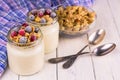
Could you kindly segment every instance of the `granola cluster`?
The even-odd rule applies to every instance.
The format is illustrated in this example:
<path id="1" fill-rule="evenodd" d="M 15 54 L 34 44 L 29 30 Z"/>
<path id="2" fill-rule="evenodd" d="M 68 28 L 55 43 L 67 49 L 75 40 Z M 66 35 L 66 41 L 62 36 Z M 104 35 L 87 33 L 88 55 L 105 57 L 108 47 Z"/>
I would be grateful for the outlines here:
<path id="1" fill-rule="evenodd" d="M 60 25 L 60 30 L 64 30 L 75 31 L 79 31 L 90 27 L 88 26 L 95 20 L 95 16 L 96 16 L 95 12 L 91 11 L 84 7 L 80 6 L 67 6 L 66 8 L 62 7 L 59 7 L 56 11 L 58 17 L 58 21 Z"/>

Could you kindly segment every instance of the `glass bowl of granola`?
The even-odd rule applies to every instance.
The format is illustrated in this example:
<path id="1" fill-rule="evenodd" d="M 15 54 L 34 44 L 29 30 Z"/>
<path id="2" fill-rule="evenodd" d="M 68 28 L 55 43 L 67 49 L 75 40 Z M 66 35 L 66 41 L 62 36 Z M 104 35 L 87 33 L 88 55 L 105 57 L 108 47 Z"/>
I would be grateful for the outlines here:
<path id="1" fill-rule="evenodd" d="M 96 16 L 96 15 L 95 11 L 90 8 L 85 7 L 81 6 L 70 6 L 62 7 L 64 6 L 60 6 L 56 9 L 57 17 L 58 15 L 58 20 L 60 27 L 60 34 L 73 36 L 76 35 L 81 35 L 87 33 L 91 28 L 95 26 Z"/>

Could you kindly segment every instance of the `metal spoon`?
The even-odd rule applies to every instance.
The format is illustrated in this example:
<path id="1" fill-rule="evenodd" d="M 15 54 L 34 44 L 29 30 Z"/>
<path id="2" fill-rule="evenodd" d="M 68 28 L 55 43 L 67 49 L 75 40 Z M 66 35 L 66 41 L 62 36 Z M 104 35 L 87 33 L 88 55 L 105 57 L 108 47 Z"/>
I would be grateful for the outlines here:
<path id="1" fill-rule="evenodd" d="M 102 45 L 94 49 L 94 50 L 91 52 L 97 56 L 103 56 L 109 53 L 115 49 L 116 45 L 117 44 L 112 43 L 109 43 Z M 68 68 L 71 66 L 71 63 L 75 62 L 73 61 L 76 56 L 77 56 L 79 55 L 74 55 L 74 56 L 70 58 L 67 62 L 63 64 L 63 68 L 67 69 Z M 81 55 L 84 54 L 84 53 L 81 53 Z M 85 54 L 89 53 L 88 52 L 86 53 Z"/>
<path id="2" fill-rule="evenodd" d="M 77 55 L 80 55 L 81 52 L 87 47 L 88 47 L 89 44 L 91 45 L 95 45 L 101 42 L 104 38 L 105 34 L 105 30 L 104 29 L 100 29 L 91 34 L 89 38 L 88 39 L 89 43 L 85 46 L 77 53 Z M 66 60 L 70 58 L 75 55 L 76 55 L 75 53 L 74 55 L 71 55 L 62 57 L 52 58 L 48 60 L 48 62 L 53 63 L 58 63 Z M 76 58 L 77 58 L 77 57 L 76 56 Z"/>

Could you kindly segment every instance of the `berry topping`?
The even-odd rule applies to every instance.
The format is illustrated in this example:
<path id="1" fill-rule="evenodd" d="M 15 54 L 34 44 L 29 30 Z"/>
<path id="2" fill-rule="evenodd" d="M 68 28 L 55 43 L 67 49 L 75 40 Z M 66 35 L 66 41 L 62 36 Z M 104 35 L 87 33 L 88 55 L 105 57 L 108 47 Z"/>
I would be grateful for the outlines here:
<path id="1" fill-rule="evenodd" d="M 32 32 L 32 27 L 31 26 L 27 26 L 25 29 L 25 31 L 29 33 Z"/>
<path id="2" fill-rule="evenodd" d="M 36 33 L 38 33 L 40 29 L 36 27 L 35 30 Z"/>
<path id="3" fill-rule="evenodd" d="M 46 9 L 45 13 L 49 15 L 52 11 L 51 9 Z"/>
<path id="4" fill-rule="evenodd" d="M 27 37 L 20 37 L 19 42 L 20 43 L 27 43 Z"/>
<path id="5" fill-rule="evenodd" d="M 21 25 L 25 27 L 29 25 L 27 23 L 23 23 L 23 24 Z"/>
<path id="6" fill-rule="evenodd" d="M 38 14 L 39 16 L 40 17 L 41 17 L 45 14 L 41 11 L 40 10 Z"/>
<path id="7" fill-rule="evenodd" d="M 36 40 L 38 38 L 34 35 L 31 35 L 30 40 L 32 42 Z"/>
<path id="8" fill-rule="evenodd" d="M 53 18 L 57 17 L 56 16 L 56 13 L 55 12 L 51 12 L 50 16 Z"/>
<path id="9" fill-rule="evenodd" d="M 40 23 L 46 23 L 46 19 L 44 18 L 43 17 L 40 21 Z"/>
<path id="10" fill-rule="evenodd" d="M 10 30 L 10 35 L 9 35 L 9 38 L 14 42 L 16 42 L 16 43 L 22 43 L 22 44 L 17 44 L 19 45 L 22 46 L 23 43 L 23 46 L 26 46 L 27 45 L 27 43 L 29 43 L 32 42 L 38 39 L 38 38 L 40 38 L 41 35 L 40 35 L 39 30 L 40 30 L 38 27 L 33 26 L 29 25 L 27 26 L 25 25 L 25 23 L 21 25 L 18 26 L 18 25 L 16 27 L 12 28 L 12 30 Z M 24 26 L 26 26 L 25 28 Z M 24 25 L 24 26 L 23 25 Z M 24 45 L 25 44 L 25 45 Z"/>
<path id="11" fill-rule="evenodd" d="M 11 34 L 12 39 L 14 36 L 17 36 L 17 32 L 16 31 L 12 31 Z"/>
<path id="12" fill-rule="evenodd" d="M 21 36 L 25 36 L 25 32 L 22 28 L 20 31 L 19 29 L 19 33 Z"/>
<path id="13" fill-rule="evenodd" d="M 35 18 L 35 16 L 31 14 L 30 16 L 29 14 L 29 19 L 33 21 Z"/>

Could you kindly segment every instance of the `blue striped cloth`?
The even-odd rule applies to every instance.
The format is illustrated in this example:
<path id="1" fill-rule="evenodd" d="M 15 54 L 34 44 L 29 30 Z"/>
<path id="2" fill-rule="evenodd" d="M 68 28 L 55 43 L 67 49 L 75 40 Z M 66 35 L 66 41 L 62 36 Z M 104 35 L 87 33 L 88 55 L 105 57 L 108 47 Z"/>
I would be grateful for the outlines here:
<path id="1" fill-rule="evenodd" d="M 89 7 L 93 5 L 94 1 L 95 0 L 0 0 L 0 76 L 2 75 L 7 67 L 7 55 L 6 44 L 7 40 L 5 36 L 6 36 L 11 27 L 13 27 L 14 24 L 18 22 L 22 23 L 23 22 L 26 20 L 26 16 L 27 12 L 33 9 L 41 7 L 52 7 L 62 4 L 66 6 L 71 5 L 78 5 L 87 6 Z"/>

